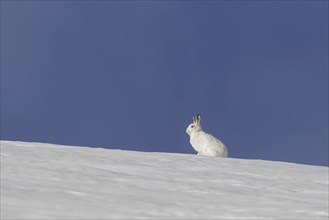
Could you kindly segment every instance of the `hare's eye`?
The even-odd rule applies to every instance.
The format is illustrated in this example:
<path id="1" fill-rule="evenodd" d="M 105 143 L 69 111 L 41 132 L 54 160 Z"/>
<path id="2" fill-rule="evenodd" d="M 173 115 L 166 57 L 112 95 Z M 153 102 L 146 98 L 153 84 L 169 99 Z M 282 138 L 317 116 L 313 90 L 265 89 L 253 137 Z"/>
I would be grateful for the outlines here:
<path id="1" fill-rule="evenodd" d="M 194 128 L 194 125 L 191 125 L 191 128 Z"/>

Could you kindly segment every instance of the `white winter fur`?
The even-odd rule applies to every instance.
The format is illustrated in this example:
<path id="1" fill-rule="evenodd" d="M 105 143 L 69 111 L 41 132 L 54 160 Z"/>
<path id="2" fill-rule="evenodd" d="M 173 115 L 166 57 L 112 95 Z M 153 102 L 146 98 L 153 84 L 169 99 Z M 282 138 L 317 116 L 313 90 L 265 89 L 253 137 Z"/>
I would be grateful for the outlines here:
<path id="1" fill-rule="evenodd" d="M 194 116 L 193 117 L 193 123 L 188 126 L 186 130 L 186 131 L 190 136 L 190 142 L 192 146 L 198 153 L 197 155 L 215 156 L 222 157 L 227 157 L 228 153 L 226 146 L 219 140 L 213 136 L 204 132 L 200 124 L 201 118 L 199 113 L 198 115 Z"/>

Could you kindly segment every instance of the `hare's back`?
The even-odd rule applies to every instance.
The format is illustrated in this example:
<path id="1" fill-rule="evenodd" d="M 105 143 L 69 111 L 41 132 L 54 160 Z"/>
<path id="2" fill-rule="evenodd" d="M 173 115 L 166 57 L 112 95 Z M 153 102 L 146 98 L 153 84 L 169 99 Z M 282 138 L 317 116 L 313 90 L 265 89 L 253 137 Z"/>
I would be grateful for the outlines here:
<path id="1" fill-rule="evenodd" d="M 220 146 L 224 144 L 218 139 L 212 135 L 210 134 L 204 133 L 203 138 L 204 140 L 202 141 L 208 145 L 216 146 Z"/>
<path id="2" fill-rule="evenodd" d="M 225 145 L 220 140 L 209 134 L 206 134 L 206 137 L 205 137 L 207 141 L 206 148 L 208 148 L 210 150 L 217 156 L 227 157 L 228 155 L 227 149 Z"/>

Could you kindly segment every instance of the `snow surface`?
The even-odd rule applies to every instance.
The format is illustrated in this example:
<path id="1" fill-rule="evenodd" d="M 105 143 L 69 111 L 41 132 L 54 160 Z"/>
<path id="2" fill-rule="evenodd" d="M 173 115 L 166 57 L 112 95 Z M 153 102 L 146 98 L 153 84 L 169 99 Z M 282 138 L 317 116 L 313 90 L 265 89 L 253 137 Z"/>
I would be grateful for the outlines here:
<path id="1" fill-rule="evenodd" d="M 106 219 L 115 218 L 134 219 L 138 218 L 165 219 L 171 218 L 200 219 L 263 219 L 267 218 L 284 219 L 328 219 L 328 167 L 314 166 L 280 162 L 199 156 L 184 154 L 162 153 L 150 153 L 96 148 L 65 146 L 37 143 L 1 141 L 1 219 Z"/>

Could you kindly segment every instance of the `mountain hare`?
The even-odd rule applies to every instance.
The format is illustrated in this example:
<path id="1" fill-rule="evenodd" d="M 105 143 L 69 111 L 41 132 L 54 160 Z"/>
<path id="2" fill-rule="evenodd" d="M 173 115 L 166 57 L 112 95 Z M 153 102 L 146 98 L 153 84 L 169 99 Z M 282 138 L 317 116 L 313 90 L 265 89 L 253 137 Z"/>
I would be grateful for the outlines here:
<path id="1" fill-rule="evenodd" d="M 188 126 L 186 130 L 186 131 L 190 136 L 190 142 L 192 146 L 198 153 L 197 155 L 215 156 L 222 157 L 227 157 L 228 153 L 226 146 L 219 140 L 213 136 L 204 132 L 200 124 L 201 118 L 200 114 L 196 114 L 198 115 L 193 116 L 193 123 Z"/>

